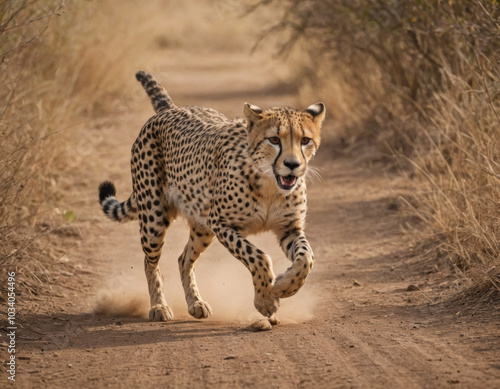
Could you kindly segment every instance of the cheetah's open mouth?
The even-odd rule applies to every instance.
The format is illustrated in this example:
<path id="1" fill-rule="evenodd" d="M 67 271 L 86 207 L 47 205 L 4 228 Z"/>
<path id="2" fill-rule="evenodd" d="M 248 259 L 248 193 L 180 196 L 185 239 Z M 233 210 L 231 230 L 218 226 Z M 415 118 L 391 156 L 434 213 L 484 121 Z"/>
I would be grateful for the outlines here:
<path id="1" fill-rule="evenodd" d="M 292 175 L 284 176 L 277 175 L 277 179 L 279 186 L 283 189 L 288 190 L 292 188 L 296 184 L 297 178 L 297 177 Z"/>

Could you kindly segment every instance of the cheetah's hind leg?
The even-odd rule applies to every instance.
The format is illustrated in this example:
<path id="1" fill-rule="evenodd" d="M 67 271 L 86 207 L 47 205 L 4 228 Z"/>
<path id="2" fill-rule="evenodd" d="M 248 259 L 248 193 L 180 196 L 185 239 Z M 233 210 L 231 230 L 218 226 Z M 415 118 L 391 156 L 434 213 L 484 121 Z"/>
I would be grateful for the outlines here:
<path id="1" fill-rule="evenodd" d="M 159 262 L 166 230 L 175 218 L 177 214 L 177 209 L 168 205 L 164 205 L 162 210 L 157 209 L 156 212 L 148 211 L 148 207 L 142 207 L 144 214 L 140 212 L 139 216 L 141 231 L 141 242 L 143 250 L 145 254 L 144 264 L 151 304 L 149 315 L 150 320 L 155 321 L 167 321 L 173 319 L 173 313 L 171 309 L 168 305 L 164 294 L 163 279 L 159 266 Z"/>
<path id="2" fill-rule="evenodd" d="M 212 307 L 202 299 L 197 286 L 195 275 L 195 264 L 200 255 L 204 252 L 212 242 L 214 238 L 213 232 L 205 226 L 195 223 L 190 223 L 190 234 L 189 239 L 182 254 L 178 259 L 179 269 L 184 290 L 189 314 L 198 319 L 206 318 L 212 314 Z"/>

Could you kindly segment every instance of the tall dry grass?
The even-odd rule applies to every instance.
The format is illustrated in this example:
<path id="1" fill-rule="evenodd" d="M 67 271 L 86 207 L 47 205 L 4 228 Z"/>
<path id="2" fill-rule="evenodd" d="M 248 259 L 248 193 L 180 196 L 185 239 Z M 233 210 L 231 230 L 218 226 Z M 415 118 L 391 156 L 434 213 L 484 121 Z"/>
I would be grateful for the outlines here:
<path id="1" fill-rule="evenodd" d="M 5 299 L 7 272 L 21 273 L 21 269 L 32 275 L 39 263 L 34 255 L 40 249 L 36 238 L 45 233 L 42 229 L 34 229 L 33 217 L 40 211 L 41 203 L 38 189 L 43 187 L 46 168 L 50 163 L 51 155 L 45 151 L 45 144 L 50 134 L 50 121 L 43 120 L 43 116 L 49 113 L 42 108 L 42 103 L 39 99 L 40 93 L 35 90 L 33 83 L 27 81 L 30 76 L 30 71 L 36 69 L 35 62 L 30 65 L 26 63 L 27 53 L 38 44 L 50 21 L 61 9 L 62 4 L 47 1 L 42 4 L 34 4 L 29 2 L 6 1 L 0 7 L 0 65 L 2 69 L 0 73 L 0 100 L 1 106 L 0 139 L 0 255 L 2 266 L 0 277 L 0 299 Z M 22 289 L 31 289 L 34 284 L 43 282 L 38 276 L 17 279 Z M 25 262 L 30 262 L 30 266 L 24 266 Z"/>
<path id="2" fill-rule="evenodd" d="M 324 94 L 346 145 L 357 145 L 361 139 L 375 146 L 379 156 L 394 155 L 415 177 L 415 186 L 419 191 L 408 205 L 428 226 L 427 234 L 435 238 L 435 254 L 447 259 L 465 285 L 470 287 L 485 286 L 488 291 L 500 291 L 500 181 L 500 8 L 497 1 L 484 0 L 399 2 L 388 0 L 346 1 L 324 0 L 278 0 L 273 2 L 281 8 L 282 14 L 273 28 L 264 32 L 263 37 L 271 33 L 281 36 L 281 52 L 301 59 L 303 66 L 298 74 L 317 93 Z M 263 1 L 258 4 L 265 7 L 269 2 Z"/>

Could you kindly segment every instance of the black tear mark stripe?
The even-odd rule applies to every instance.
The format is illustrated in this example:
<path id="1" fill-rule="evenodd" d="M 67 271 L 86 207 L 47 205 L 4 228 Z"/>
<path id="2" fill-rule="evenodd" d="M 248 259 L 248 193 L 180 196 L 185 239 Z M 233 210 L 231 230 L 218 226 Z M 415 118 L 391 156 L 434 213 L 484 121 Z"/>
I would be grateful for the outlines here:
<path id="1" fill-rule="evenodd" d="M 282 151 L 281 144 L 281 142 L 279 146 L 279 151 L 277 156 L 274 161 L 272 165 L 274 174 L 277 175 L 276 169 L 276 165 L 278 160 L 280 156 Z"/>
<path id="2" fill-rule="evenodd" d="M 306 158 L 304 154 L 302 144 L 300 139 L 299 142 L 299 143 L 302 156 L 304 160 L 305 162 L 306 160 Z M 303 126 L 301 126 L 302 136 L 303 137 L 305 137 L 305 132 L 303 128 Z"/>

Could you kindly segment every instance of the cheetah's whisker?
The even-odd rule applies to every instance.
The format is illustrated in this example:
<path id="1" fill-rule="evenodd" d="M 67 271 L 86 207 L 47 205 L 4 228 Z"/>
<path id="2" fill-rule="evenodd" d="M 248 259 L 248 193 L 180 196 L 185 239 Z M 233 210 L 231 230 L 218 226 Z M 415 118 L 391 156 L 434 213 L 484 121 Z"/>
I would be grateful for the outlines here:
<path id="1" fill-rule="evenodd" d="M 315 167 L 309 166 L 306 174 L 306 178 L 311 181 L 311 183 L 315 184 L 317 180 L 318 181 L 320 182 L 324 180 L 323 179 L 319 171 L 319 170 L 323 170 L 322 169 Z"/>

